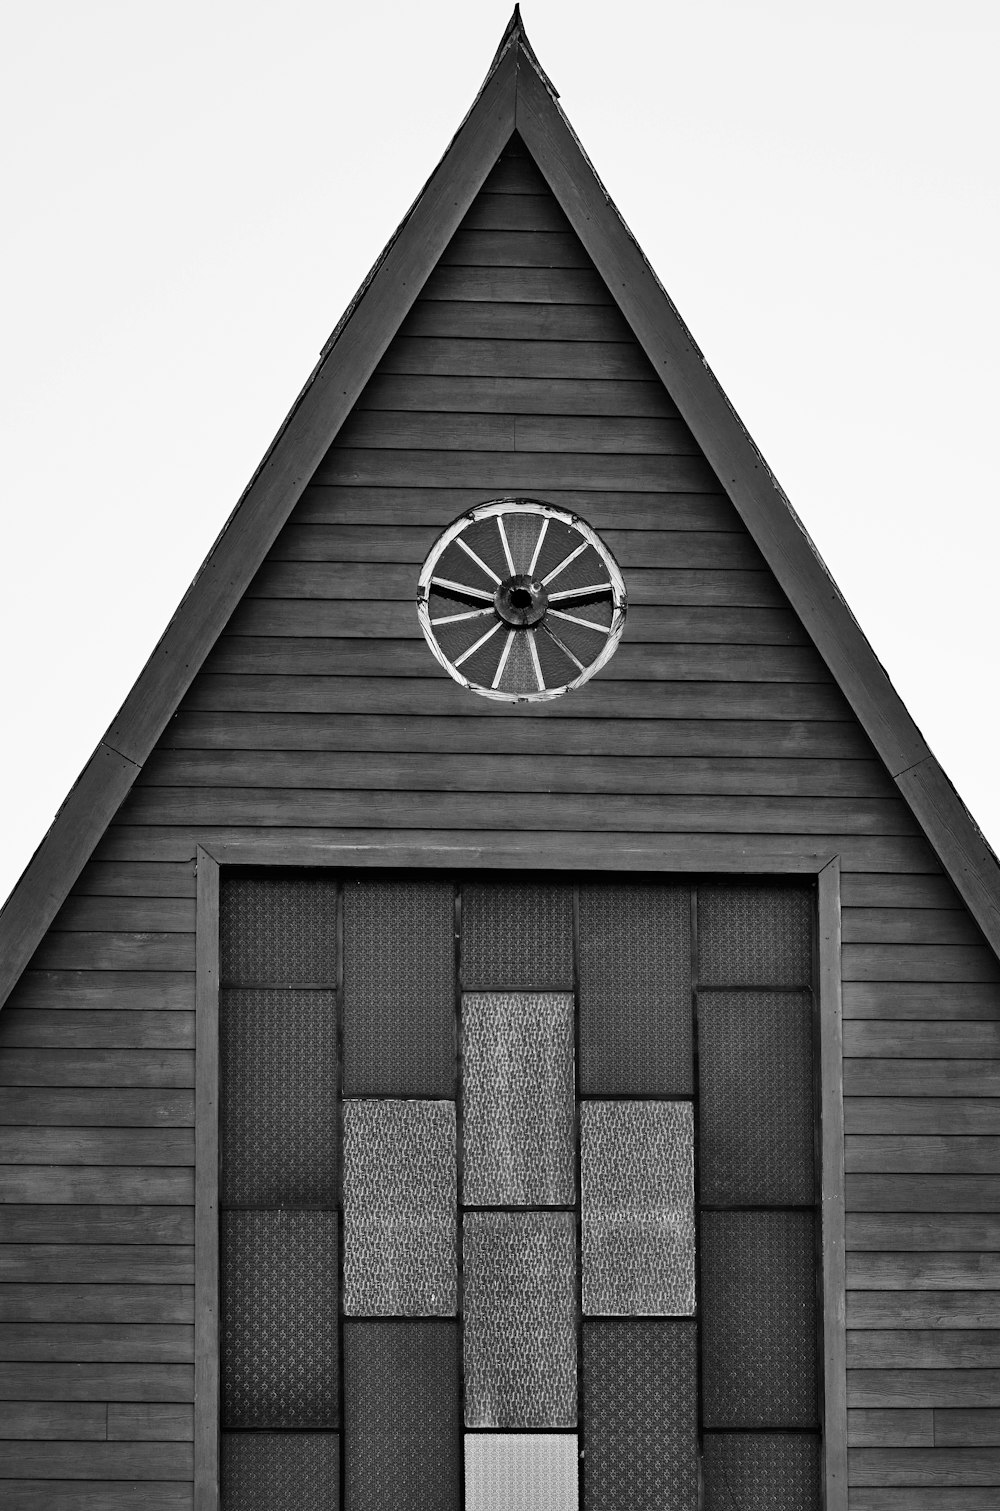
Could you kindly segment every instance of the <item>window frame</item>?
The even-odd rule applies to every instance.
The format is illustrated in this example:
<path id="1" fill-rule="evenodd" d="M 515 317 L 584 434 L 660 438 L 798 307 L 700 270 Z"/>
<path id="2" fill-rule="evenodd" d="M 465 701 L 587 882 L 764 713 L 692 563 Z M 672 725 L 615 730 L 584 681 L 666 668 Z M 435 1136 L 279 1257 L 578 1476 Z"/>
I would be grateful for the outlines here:
<path id="1" fill-rule="evenodd" d="M 371 868 L 459 872 L 537 867 L 539 852 L 501 845 L 420 847 L 402 843 L 375 845 L 267 841 L 196 846 L 195 1227 L 194 1511 L 219 1511 L 220 1403 L 219 1277 L 219 919 L 220 870 L 224 866 L 351 870 Z M 563 836 L 551 869 L 563 875 L 602 872 L 613 875 L 665 873 L 694 883 L 720 877 L 812 877 L 817 881 L 818 911 L 819 1128 L 820 1132 L 823 1364 L 823 1502 L 825 1511 L 847 1511 L 846 1292 L 840 857 L 819 851 L 789 849 L 771 857 L 732 853 L 721 858 L 716 844 L 687 843 L 665 849 L 597 849 L 584 837 Z"/>

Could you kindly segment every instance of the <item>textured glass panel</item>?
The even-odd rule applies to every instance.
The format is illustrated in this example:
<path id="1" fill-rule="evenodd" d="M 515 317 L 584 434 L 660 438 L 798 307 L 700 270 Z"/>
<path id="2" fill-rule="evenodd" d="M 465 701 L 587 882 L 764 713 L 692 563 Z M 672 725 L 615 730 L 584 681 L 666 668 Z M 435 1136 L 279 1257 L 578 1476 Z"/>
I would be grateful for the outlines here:
<path id="1" fill-rule="evenodd" d="M 464 987 L 494 990 L 509 988 L 574 990 L 572 889 L 565 885 L 518 882 L 465 883 L 462 898 L 462 966 Z"/>
<path id="2" fill-rule="evenodd" d="M 221 1213 L 222 1369 L 222 1423 L 232 1427 L 326 1427 L 338 1424 L 337 1267 L 337 1214 L 317 1211 L 299 1212 L 229 1211 Z"/>
<path id="3" fill-rule="evenodd" d="M 464 996 L 462 1011 L 463 1121 L 463 1185 L 466 1205 L 570 1205 L 575 1201 L 574 1000 L 569 994 L 497 994 Z"/>
<path id="4" fill-rule="evenodd" d="M 344 1101 L 344 1311 L 350 1315 L 387 1316 L 451 1316 L 456 1311 L 456 1122 L 453 1102 L 375 1100 Z"/>
<path id="5" fill-rule="evenodd" d="M 575 1271 L 576 1267 L 575 1220 L 569 1213 L 467 1213 L 464 1220 L 464 1321 L 465 1419 L 467 1427 L 530 1427 L 575 1426 L 577 1416 Z"/>
<path id="6" fill-rule="evenodd" d="M 686 1315 L 694 1312 L 695 1248 L 693 1200 L 693 1117 L 690 1103 L 656 1102 L 590 1102 L 580 1103 L 581 1141 L 583 1308 L 587 1314 L 632 1315 Z"/>
<path id="7" fill-rule="evenodd" d="M 812 1203 L 815 1189 L 812 997 L 807 993 L 705 993 L 699 997 L 699 1112 L 701 1201 L 712 1204 L 772 1205 Z"/>
<path id="8" fill-rule="evenodd" d="M 345 1466 L 346 1504 L 351 1511 L 454 1511 L 460 1500 L 459 1330 L 456 1322 L 346 1322 L 344 1330 L 345 1374 Z"/>
<path id="9" fill-rule="evenodd" d="M 744 885 L 709 885 L 698 888 L 698 938 L 699 978 L 701 983 L 740 986 L 810 986 L 812 978 L 812 936 L 813 894 L 811 888 Z"/>
<path id="10" fill-rule="evenodd" d="M 220 894 L 220 958 L 222 983 L 232 985 L 303 984 L 336 985 L 336 884 L 330 881 L 302 878 L 235 878 L 223 881 Z"/>
<path id="11" fill-rule="evenodd" d="M 465 1440 L 465 1511 L 578 1511 L 578 1439 L 572 1434 L 497 1435 L 493 1434 L 467 1434 Z"/>
<path id="12" fill-rule="evenodd" d="M 722 1428 L 811 1427 L 817 1425 L 817 1330 L 815 1217 L 812 1211 L 704 1211 L 701 1216 L 701 1279 L 704 1425 Z"/>
<path id="13" fill-rule="evenodd" d="M 231 990 L 221 993 L 220 1031 L 221 1083 L 221 1204 L 266 1207 L 336 1204 L 337 1131 L 336 1100 L 336 1004 L 333 992 Z"/>
<path id="14" fill-rule="evenodd" d="M 337 1511 L 339 1504 L 339 1438 L 337 1434 L 299 1433 L 226 1433 L 221 1435 L 221 1504 L 224 1511 Z"/>
<path id="15" fill-rule="evenodd" d="M 599 884 L 580 887 L 580 1072 L 582 1093 L 601 1095 L 637 1095 L 683 1093 L 692 1091 L 692 1038 L 690 890 L 685 887 L 634 884 L 612 885 Z"/>
<path id="16" fill-rule="evenodd" d="M 454 889 L 450 883 L 363 880 L 344 884 L 344 1095 L 453 1096 L 455 1089 L 455 990 Z"/>
<path id="17" fill-rule="evenodd" d="M 703 1452 L 704 1456 L 705 1511 L 778 1511 L 821 1511 L 820 1439 L 812 1434 L 735 1434 L 705 1433 Z"/>
<path id="18" fill-rule="evenodd" d="M 699 1511 L 697 1336 L 695 1322 L 616 1320 L 584 1323 L 583 1339 L 583 1408 L 586 1425 L 586 1463 L 584 1505 L 590 1511 Z"/>

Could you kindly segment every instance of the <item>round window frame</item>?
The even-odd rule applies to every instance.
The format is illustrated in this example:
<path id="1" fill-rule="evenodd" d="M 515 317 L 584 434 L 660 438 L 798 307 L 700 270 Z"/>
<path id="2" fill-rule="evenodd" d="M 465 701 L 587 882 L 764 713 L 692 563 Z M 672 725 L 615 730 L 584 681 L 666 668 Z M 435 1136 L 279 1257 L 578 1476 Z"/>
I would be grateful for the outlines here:
<path id="1" fill-rule="evenodd" d="M 434 657 L 453 680 L 471 692 L 495 701 L 517 703 L 552 701 L 582 686 L 607 664 L 616 651 L 624 629 L 627 610 L 627 591 L 623 575 L 613 554 L 594 529 L 579 515 L 530 497 L 508 496 L 490 500 L 460 515 L 437 538 L 425 559 L 418 578 L 417 613 L 423 635 Z M 429 599 L 435 566 L 447 548 L 472 525 L 487 519 L 514 513 L 530 513 L 560 522 L 580 535 L 583 541 L 598 553 L 607 570 L 611 593 L 612 617 L 601 651 L 574 679 L 556 688 L 542 687 L 527 691 L 511 692 L 484 686 L 468 679 L 448 657 L 439 644 L 430 617 Z M 547 610 L 538 624 L 544 624 Z M 495 610 L 502 624 L 503 617 Z"/>

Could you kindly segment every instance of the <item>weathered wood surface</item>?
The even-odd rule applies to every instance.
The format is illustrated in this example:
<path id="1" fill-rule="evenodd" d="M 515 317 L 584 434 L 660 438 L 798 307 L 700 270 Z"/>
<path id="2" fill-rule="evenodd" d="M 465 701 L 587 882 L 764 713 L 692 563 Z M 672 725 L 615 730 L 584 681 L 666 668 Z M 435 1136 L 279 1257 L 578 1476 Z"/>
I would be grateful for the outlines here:
<path id="1" fill-rule="evenodd" d="M 110 1205 L 61 1206 L 36 1204 L 21 1206 L 8 1204 L 0 1209 L 0 1240 L 5 1244 L 51 1244 L 55 1247 L 78 1244 L 165 1245 L 186 1245 L 194 1242 L 192 1209 L 162 1206 L 116 1204 Z M 7 1260 L 7 1249 L 0 1249 L 0 1266 Z"/>
<path id="2" fill-rule="evenodd" d="M 50 1289 L 60 1284 L 91 1283 L 103 1290 L 119 1284 L 159 1287 L 191 1286 L 194 1278 L 194 1249 L 192 1244 L 162 1242 L 158 1244 L 89 1242 L 90 1234 L 78 1228 L 69 1232 L 61 1243 L 27 1242 L 6 1242 L 0 1252 L 0 1281 L 5 1286 L 14 1283 L 31 1283 Z"/>
<path id="3" fill-rule="evenodd" d="M 7 1481 L 4 1486 L 5 1511 L 193 1511 L 193 1490 L 190 1483 L 177 1481 L 158 1483 L 145 1480 L 137 1482 L 122 1481 L 19 1479 Z"/>
<path id="4" fill-rule="evenodd" d="M 192 1323 L 194 1319 L 194 1287 L 165 1284 L 118 1284 L 107 1282 L 95 1284 L 0 1283 L 0 1322 L 159 1323 L 177 1324 Z"/>

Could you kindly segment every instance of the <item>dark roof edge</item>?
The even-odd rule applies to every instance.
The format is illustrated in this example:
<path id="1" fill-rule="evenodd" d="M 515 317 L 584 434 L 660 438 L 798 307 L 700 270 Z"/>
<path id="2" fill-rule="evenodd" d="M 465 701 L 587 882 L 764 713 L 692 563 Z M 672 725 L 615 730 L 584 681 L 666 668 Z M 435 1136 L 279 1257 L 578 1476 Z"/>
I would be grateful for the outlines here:
<path id="1" fill-rule="evenodd" d="M 994 951 L 1000 956 L 1000 865 L 891 684 L 804 528 L 603 185 L 558 103 L 558 95 L 531 49 L 516 7 L 483 86 L 440 162 L 355 296 L 125 702 L 0 912 L 0 1005 L 8 995 L 126 795 L 145 760 L 357 398 L 358 394 L 512 131 L 519 131 L 757 543 Z"/>

